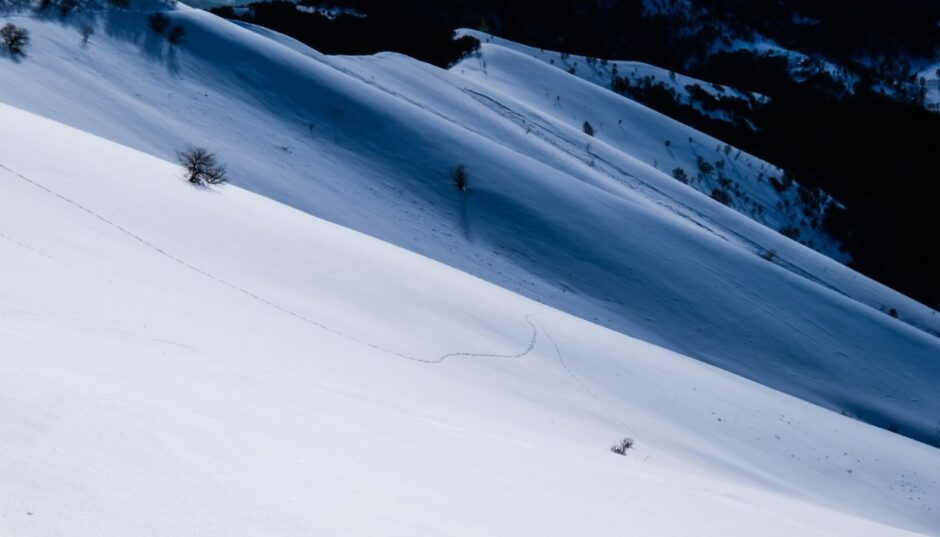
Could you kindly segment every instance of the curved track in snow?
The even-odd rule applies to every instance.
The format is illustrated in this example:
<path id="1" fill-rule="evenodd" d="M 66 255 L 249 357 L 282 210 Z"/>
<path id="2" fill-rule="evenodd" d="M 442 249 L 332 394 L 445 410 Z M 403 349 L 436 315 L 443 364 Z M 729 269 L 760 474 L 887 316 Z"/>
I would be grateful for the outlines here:
<path id="1" fill-rule="evenodd" d="M 572 380 L 577 384 L 602 408 L 608 416 L 622 427 L 626 431 L 636 435 L 632 428 L 628 425 L 619 417 L 613 411 L 570 367 L 564 357 L 556 341 L 543 327 L 544 334 L 551 344 L 561 366 Z"/>
<path id="2" fill-rule="evenodd" d="M 525 357 L 535 348 L 538 336 L 538 330 L 532 319 L 532 314 L 525 315 L 525 320 L 532 330 L 531 337 L 527 345 L 521 352 L 513 353 L 458 352 L 447 353 L 433 358 L 422 358 L 393 350 L 329 326 L 263 297 L 245 288 L 214 275 L 174 255 L 115 222 L 74 200 L 42 184 L 19 173 L 0 163 L 0 168 L 35 187 L 67 203 L 126 235 L 148 248 L 196 273 L 303 322 L 353 342 L 390 355 L 416 362 L 430 364 L 439 364 L 450 358 L 468 357 L 473 358 L 482 358 L 513 359 Z"/>
<path id="3" fill-rule="evenodd" d="M 371 349 L 400 358 L 424 364 L 439 364 L 450 358 L 507 359 L 517 359 L 525 357 L 535 349 L 540 331 L 533 314 L 526 314 L 524 319 L 531 329 L 531 336 L 525 348 L 516 353 L 471 352 L 453 352 L 430 358 L 423 358 L 394 350 L 342 331 L 315 320 L 263 297 L 243 287 L 219 277 L 192 264 L 156 245 L 101 214 L 62 194 L 1 164 L 0 168 L 46 193 L 56 197 L 137 241 L 142 245 L 200 275 L 216 282 L 307 324 Z M 606 405 L 588 385 L 570 368 L 554 338 L 542 327 L 541 331 L 552 345 L 554 352 L 567 375 L 597 403 L 611 419 L 629 433 L 636 435 L 634 431 Z M 35 250 L 27 245 L 3 235 L 3 237 L 31 250 Z M 54 259 L 44 252 L 36 252 Z"/>

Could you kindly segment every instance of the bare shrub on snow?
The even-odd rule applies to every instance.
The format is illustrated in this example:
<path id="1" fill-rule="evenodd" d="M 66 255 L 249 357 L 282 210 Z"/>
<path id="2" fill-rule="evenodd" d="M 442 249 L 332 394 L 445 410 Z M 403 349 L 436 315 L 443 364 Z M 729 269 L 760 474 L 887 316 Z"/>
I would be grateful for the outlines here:
<path id="1" fill-rule="evenodd" d="M 187 180 L 191 183 L 199 186 L 221 184 L 226 182 L 226 168 L 224 164 L 220 163 L 215 155 L 204 148 L 192 147 L 178 153 L 178 161 L 186 168 Z"/>
<path id="2" fill-rule="evenodd" d="M 458 190 L 462 192 L 467 190 L 469 177 L 464 165 L 460 164 L 452 170 L 451 175 L 455 186 Z"/>
<path id="3" fill-rule="evenodd" d="M 0 41 L 2 41 L 4 47 L 10 55 L 16 56 L 24 54 L 24 48 L 29 44 L 29 32 L 25 28 L 19 27 L 11 23 L 6 23 L 0 30 Z"/>
<path id="4" fill-rule="evenodd" d="M 628 450 L 632 448 L 635 442 L 632 438 L 626 437 L 621 440 L 610 448 L 611 452 L 621 455 L 625 455 Z"/>

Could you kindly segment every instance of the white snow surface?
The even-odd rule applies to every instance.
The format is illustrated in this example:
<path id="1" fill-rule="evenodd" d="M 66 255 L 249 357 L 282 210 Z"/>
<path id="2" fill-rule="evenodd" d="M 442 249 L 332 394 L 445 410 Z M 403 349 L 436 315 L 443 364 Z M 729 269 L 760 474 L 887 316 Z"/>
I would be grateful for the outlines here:
<path id="1" fill-rule="evenodd" d="M 97 33 L 83 49 L 73 26 L 21 16 L 12 19 L 32 30 L 33 42 L 25 59 L 1 62 L 0 97 L 6 102 L 170 161 L 185 144 L 207 145 L 228 163 L 233 183 L 299 209 L 412 250 L 578 316 L 705 361 L 798 396 L 937 444 L 939 344 L 940 320 L 936 313 L 750 220 L 670 178 L 650 164 L 670 158 L 662 139 L 693 139 L 690 149 L 667 148 L 685 162 L 721 143 L 646 108 L 512 50 L 492 48 L 483 75 L 462 64 L 447 72 L 393 53 L 367 57 L 327 57 L 271 31 L 250 31 L 204 12 L 181 7 L 167 13 L 189 30 L 186 44 L 174 49 L 146 28 L 144 12 L 104 11 L 97 17 Z M 573 116 L 560 115 L 542 95 L 544 85 L 564 93 L 563 102 L 583 110 L 577 117 L 623 116 L 625 127 L 616 137 L 586 136 Z M 470 192 L 458 194 L 449 173 L 460 162 L 470 173 Z M 902 323 L 883 313 L 896 308 Z M 773 251 L 773 263 L 759 257 Z"/>
<path id="2" fill-rule="evenodd" d="M 935 313 L 671 179 L 652 163 L 668 157 L 662 139 L 688 140 L 703 151 L 720 143 L 630 101 L 506 47 L 485 46 L 486 72 L 473 69 L 474 57 L 446 72 L 402 56 L 326 57 L 273 32 L 238 26 L 181 5 L 167 14 L 188 29 L 188 42 L 173 50 L 146 29 L 144 12 L 105 11 L 96 18 L 97 32 L 84 49 L 73 24 L 11 16 L 32 32 L 33 43 L 22 60 L 0 60 L 0 199 L 0 534 L 23 535 L 553 535 L 631 533 L 659 535 L 940 535 L 940 458 L 936 449 L 901 435 L 940 444 L 938 397 L 940 324 Z M 209 146 L 228 164 L 233 185 L 203 190 L 184 183 L 173 154 L 188 143 Z M 624 118 L 624 134 L 587 138 L 575 118 L 593 113 Z M 459 162 L 470 172 L 470 192 L 456 193 L 448 173 Z M 580 114 L 561 113 L 540 97 L 548 86 Z M 625 458 L 606 449 L 624 435 L 638 440 Z M 817 405 L 898 427 L 898 436 Z M 694 148 L 672 157 L 686 163 Z"/>
<path id="3" fill-rule="evenodd" d="M 4 286 L 0 298 L 0 415 L 0 532 L 11 535 L 539 535 L 604 534 L 622 531 L 660 535 L 909 535 L 936 531 L 940 454 L 936 449 L 837 414 L 684 357 L 578 319 L 426 258 L 231 186 L 204 190 L 188 185 L 170 163 L 0 104 L 4 128 L 0 146 L 0 251 Z M 638 440 L 625 458 L 607 452 L 607 446 L 625 435 Z"/>
<path id="4" fill-rule="evenodd" d="M 690 94 L 686 86 L 697 85 L 705 92 L 715 97 L 731 97 L 747 101 L 752 98 L 762 101 L 768 98 L 764 95 L 742 91 L 734 88 L 705 81 L 643 62 L 623 60 L 611 60 L 565 54 L 561 52 L 526 46 L 482 31 L 469 29 L 458 29 L 455 34 L 472 36 L 479 40 L 483 46 L 490 45 L 509 49 L 529 56 L 569 72 L 573 70 L 578 77 L 605 88 L 610 88 L 613 76 L 628 77 L 635 80 L 647 78 L 660 83 L 673 90 L 685 103 L 689 103 Z M 707 115 L 712 115 L 709 111 L 699 110 Z M 721 119 L 727 119 L 719 115 L 712 116 Z"/>

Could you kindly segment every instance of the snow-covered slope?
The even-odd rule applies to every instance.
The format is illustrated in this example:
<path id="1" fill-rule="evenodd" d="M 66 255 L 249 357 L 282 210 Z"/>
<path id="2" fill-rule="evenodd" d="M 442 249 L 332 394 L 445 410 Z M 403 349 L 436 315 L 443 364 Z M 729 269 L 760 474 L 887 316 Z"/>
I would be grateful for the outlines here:
<path id="1" fill-rule="evenodd" d="M 708 82 L 642 62 L 602 59 L 584 56 L 572 56 L 566 53 L 530 47 L 477 30 L 467 29 L 458 29 L 456 35 L 468 35 L 480 40 L 484 47 L 491 45 L 501 48 L 507 48 L 547 63 L 604 88 L 611 88 L 614 77 L 625 77 L 636 83 L 645 79 L 658 84 L 673 92 L 681 103 L 696 106 L 688 87 L 698 86 L 701 91 L 715 98 L 727 97 L 747 103 L 752 101 L 763 102 L 767 97 Z M 713 118 L 727 120 L 728 118 L 719 111 L 699 108 L 700 112 Z"/>
<path id="2" fill-rule="evenodd" d="M 716 190 L 728 193 L 728 206 L 774 229 L 785 232 L 807 245 L 838 260 L 847 261 L 847 256 L 822 229 L 823 216 L 827 207 L 837 202 L 825 193 L 804 188 L 787 177 L 781 169 L 712 138 L 701 136 L 686 137 L 684 132 L 665 132 L 647 127 L 664 123 L 656 112 L 625 112 L 621 99 L 609 95 L 599 100 L 569 99 L 563 101 L 559 88 L 568 88 L 570 83 L 558 83 L 567 78 L 557 73 L 546 77 L 515 69 L 517 61 L 503 61 L 491 67 L 487 60 L 506 56 L 511 51 L 546 63 L 605 89 L 611 89 L 615 79 L 620 78 L 632 86 L 655 85 L 672 94 L 677 102 L 691 106 L 703 114 L 718 119 L 728 119 L 724 109 L 706 110 L 691 94 L 690 87 L 714 100 L 729 99 L 746 109 L 767 98 L 703 81 L 641 62 L 600 60 L 529 47 L 474 30 L 460 29 L 457 34 L 471 36 L 481 41 L 483 50 L 472 59 L 462 62 L 459 71 L 487 84 L 511 92 L 520 88 L 530 90 L 525 98 L 546 108 L 558 120 L 580 128 L 586 120 L 595 131 L 597 138 L 625 150 L 645 163 L 675 176 L 701 192 L 709 195 Z M 545 73 L 537 66 L 531 68 Z"/>
<path id="3" fill-rule="evenodd" d="M 202 190 L 184 182 L 178 166 L 0 104 L 0 212 L 0 494 L 0 534 L 23 536 L 68 535 L 598 535 L 622 533 L 657 535 L 893 535 L 940 534 L 940 451 L 848 418 L 545 306 L 426 258 L 231 186 Z M 607 452 L 608 445 L 628 434 L 638 441 L 625 458 Z"/>
<path id="4" fill-rule="evenodd" d="M 931 443 L 940 443 L 937 427 L 940 342 L 940 321 L 932 311 L 751 220 L 671 178 L 657 162 L 694 160 L 695 151 L 715 150 L 719 142 L 630 101 L 510 49 L 485 47 L 486 74 L 473 69 L 474 58 L 447 72 L 392 53 L 365 58 L 326 57 L 272 32 L 242 28 L 203 12 L 181 6 L 168 14 L 189 30 L 186 43 L 173 48 L 147 29 L 145 13 L 110 10 L 97 13 L 97 32 L 83 48 L 73 19 L 64 23 L 20 15 L 11 19 L 32 30 L 33 42 L 25 59 L 0 61 L 0 100 L 168 160 L 185 144 L 207 145 L 227 162 L 235 184 L 313 214 L 412 250 L 577 316 L 719 366 L 797 396 Z M 623 118 L 624 131 L 590 137 L 580 131 L 579 117 Z M 455 191 L 449 172 L 463 163 L 471 176 L 469 193 Z M 571 114 L 559 112 L 543 91 L 555 91 Z M 889 318 L 887 309 L 896 309 L 901 320 Z"/>
<path id="5" fill-rule="evenodd" d="M 824 193 L 803 189 L 776 167 L 709 136 L 704 135 L 645 107 L 606 90 L 600 91 L 589 84 L 580 84 L 561 69 L 546 69 L 542 62 L 556 56 L 562 65 L 572 63 L 557 53 L 544 52 L 463 29 L 463 32 L 483 39 L 482 53 L 457 65 L 459 73 L 483 85 L 511 95 L 572 128 L 583 129 L 586 121 L 594 131 L 593 137 L 684 183 L 707 195 L 717 191 L 726 196 L 728 206 L 771 228 L 785 233 L 838 260 L 847 260 L 838 245 L 821 230 L 824 210 L 835 201 Z M 605 66 L 591 66 L 591 71 L 579 76 L 600 87 L 610 88 L 609 70 L 620 64 L 628 77 L 643 65 L 631 66 L 629 62 L 610 62 Z M 686 78 L 671 80 L 664 70 L 646 65 L 642 77 L 653 77 L 676 88 L 700 82 Z M 584 151 L 591 165 L 606 164 L 605 160 L 594 157 L 594 141 Z M 713 87 L 703 91 L 718 93 Z"/>

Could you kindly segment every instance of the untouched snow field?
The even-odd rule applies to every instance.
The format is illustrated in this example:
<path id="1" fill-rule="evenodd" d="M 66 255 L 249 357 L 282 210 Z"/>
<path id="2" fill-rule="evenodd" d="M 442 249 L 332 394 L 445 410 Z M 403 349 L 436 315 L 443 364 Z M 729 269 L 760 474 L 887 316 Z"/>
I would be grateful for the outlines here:
<path id="1" fill-rule="evenodd" d="M 0 533 L 11 535 L 600 535 L 626 532 L 653 535 L 888 535 L 940 534 L 940 452 L 916 441 L 866 425 L 698 362 L 586 322 L 405 250 L 318 219 L 232 186 L 201 190 L 184 182 L 178 166 L 0 104 L 0 123 L 17 127 L 0 133 L 0 335 Z M 609 453 L 608 446 L 627 435 L 638 441 L 625 458 Z"/>

